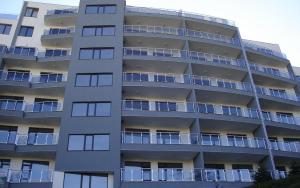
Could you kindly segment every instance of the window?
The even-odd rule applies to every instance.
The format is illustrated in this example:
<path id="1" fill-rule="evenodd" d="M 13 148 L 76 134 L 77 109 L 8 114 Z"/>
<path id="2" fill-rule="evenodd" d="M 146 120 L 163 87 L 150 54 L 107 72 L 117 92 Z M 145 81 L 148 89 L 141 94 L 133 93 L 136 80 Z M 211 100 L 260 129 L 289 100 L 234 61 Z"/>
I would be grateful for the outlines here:
<path id="1" fill-rule="evenodd" d="M 32 8 L 28 7 L 26 8 L 25 17 L 37 17 L 37 16 L 39 9 L 37 8 Z"/>
<path id="2" fill-rule="evenodd" d="M 19 33 L 19 36 L 30 37 L 32 37 L 34 29 L 34 27 L 25 26 L 21 26 Z"/>
<path id="3" fill-rule="evenodd" d="M 236 83 L 229 81 L 225 81 L 219 80 L 218 82 L 217 80 L 218 87 L 220 87 L 232 89 L 236 89 Z"/>
<path id="4" fill-rule="evenodd" d="M 11 30 L 12 25 L 6 24 L 0 24 L 0 34 L 9 35 L 9 34 Z"/>
<path id="5" fill-rule="evenodd" d="M 29 56 L 34 56 L 35 54 L 36 49 L 35 48 L 21 47 L 15 47 L 13 50 L 12 48 L 10 52 L 9 50 L 9 53 L 16 54 L 16 55 Z"/>
<path id="6" fill-rule="evenodd" d="M 115 26 L 84 26 L 82 32 L 82 36 L 111 36 L 115 35 Z"/>
<path id="7" fill-rule="evenodd" d="M 53 73 L 45 72 L 41 72 L 40 74 L 39 83 L 43 83 L 56 82 L 62 82 L 63 78 L 63 74 L 59 73 Z"/>
<path id="8" fill-rule="evenodd" d="M 115 14 L 116 12 L 116 5 L 87 5 L 86 8 L 86 14 Z"/>
<path id="9" fill-rule="evenodd" d="M 67 54 L 67 50 L 55 49 L 46 49 L 45 56 L 46 57 L 53 57 L 66 56 Z"/>
<path id="10" fill-rule="evenodd" d="M 69 138 L 68 150 L 71 151 L 96 151 L 109 150 L 109 135 L 70 135 Z"/>
<path id="11" fill-rule="evenodd" d="M 89 174 L 85 174 L 69 173 L 65 173 L 64 182 L 64 188 L 107 188 L 108 186 L 108 179 L 107 175 Z"/>
<path id="12" fill-rule="evenodd" d="M 76 79 L 76 81 L 75 86 L 80 87 L 89 87 L 106 86 L 111 86 L 113 81 L 113 77 L 112 74 L 108 73 L 109 74 L 104 73 L 106 74 L 77 74 Z"/>
<path id="13" fill-rule="evenodd" d="M 86 48 L 84 49 L 80 49 L 80 52 L 79 59 L 83 60 L 98 59 L 113 59 L 114 55 L 114 48 Z"/>
<path id="14" fill-rule="evenodd" d="M 203 104 L 199 103 L 198 105 L 198 109 L 200 113 L 214 113 L 214 106 L 211 104 Z"/>
<path id="15" fill-rule="evenodd" d="M 9 170 L 10 166 L 10 160 L 8 159 L 0 159 L 0 170 L 1 172 L 5 172 Z"/>
<path id="16" fill-rule="evenodd" d="M 22 81 L 20 82 L 28 81 L 30 76 L 30 72 L 28 71 L 20 70 L 12 69 L 8 69 L 6 77 L 6 80 L 15 81 Z"/>
<path id="17" fill-rule="evenodd" d="M 54 139 L 53 134 L 54 130 L 53 129 L 35 128 L 29 128 L 28 135 L 27 144 L 30 145 L 49 145 L 53 144 Z"/>
<path id="18" fill-rule="evenodd" d="M 288 98 L 287 95 L 286 91 L 282 89 L 269 89 L 272 96 L 286 99 Z"/>
<path id="19" fill-rule="evenodd" d="M 72 115 L 72 116 L 77 117 L 84 117 L 88 116 L 92 117 L 95 116 L 99 117 L 104 116 L 110 116 L 111 114 L 111 103 L 109 102 L 91 102 L 87 103 L 79 102 L 75 102 L 74 104 L 73 102 Z"/>
<path id="20" fill-rule="evenodd" d="M 230 106 L 222 106 L 223 114 L 226 115 L 238 116 L 242 116 L 242 112 L 240 107 Z"/>
<path id="21" fill-rule="evenodd" d="M 16 139 L 17 131 L 17 127 L 4 126 L 0 126 L 0 143 L 3 144 L 14 144 Z"/>

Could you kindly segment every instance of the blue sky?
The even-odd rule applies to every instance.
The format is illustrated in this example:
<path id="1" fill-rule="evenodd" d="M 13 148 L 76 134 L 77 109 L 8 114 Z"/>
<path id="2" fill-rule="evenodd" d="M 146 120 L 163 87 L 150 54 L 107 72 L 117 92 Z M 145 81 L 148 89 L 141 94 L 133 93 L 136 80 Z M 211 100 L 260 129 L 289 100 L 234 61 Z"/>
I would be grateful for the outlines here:
<path id="1" fill-rule="evenodd" d="M 177 10 L 181 9 L 187 11 L 195 12 L 234 20 L 239 28 L 243 38 L 279 44 L 282 50 L 288 57 L 293 65 L 300 66 L 300 1 L 298 0 L 183 0 L 127 0 L 127 5 L 142 6 L 160 8 L 176 9 Z M 5 13 L 18 14 L 22 6 L 23 0 L 1 0 L 0 13 Z M 79 0 L 33 0 L 33 1 L 72 5 L 78 5 Z"/>

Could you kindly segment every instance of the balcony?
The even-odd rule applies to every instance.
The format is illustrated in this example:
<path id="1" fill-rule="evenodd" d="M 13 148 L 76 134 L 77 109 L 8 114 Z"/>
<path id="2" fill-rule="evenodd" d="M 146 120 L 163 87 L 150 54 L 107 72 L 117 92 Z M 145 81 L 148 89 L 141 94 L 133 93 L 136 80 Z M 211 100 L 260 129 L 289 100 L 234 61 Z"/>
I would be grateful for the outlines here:
<path id="1" fill-rule="evenodd" d="M 253 76 L 256 83 L 263 85 L 265 84 L 270 85 L 281 87 L 285 87 L 288 86 L 292 87 L 296 86 L 295 81 L 288 72 L 285 72 L 279 69 L 267 67 L 253 63 L 250 63 L 250 68 L 254 74 Z"/>
<path id="2" fill-rule="evenodd" d="M 243 68 L 245 68 L 245 64 L 244 60 L 236 59 L 228 57 L 213 54 L 209 54 L 201 52 L 196 52 L 183 50 L 175 49 L 154 48 L 140 47 L 125 47 L 123 53 L 124 57 L 143 57 L 143 59 L 151 57 L 156 57 L 153 59 L 160 59 L 164 58 L 166 60 L 174 61 L 174 59 L 189 60 L 198 63 L 205 62 L 203 63 L 214 64 L 218 65 L 233 66 Z"/>
<path id="3" fill-rule="evenodd" d="M 292 135 L 296 136 L 299 134 L 300 128 L 300 118 L 292 115 L 286 115 L 282 114 L 278 115 L 276 113 L 264 111 L 263 114 L 265 122 L 267 126 L 268 132 L 271 134 L 284 134 L 294 136 Z"/>
<path id="4" fill-rule="evenodd" d="M 53 170 L 13 170 L 9 169 L 7 172 L 7 182 L 12 183 L 43 183 L 52 182 L 53 180 Z M 43 186 L 43 184 L 39 185 L 42 186 Z"/>
<path id="5" fill-rule="evenodd" d="M 286 66 L 288 60 L 285 54 L 281 53 L 282 52 L 275 51 L 271 49 L 261 46 L 255 44 L 247 41 L 245 40 L 243 40 L 244 48 L 245 46 L 246 50 L 252 53 L 254 52 L 253 56 L 259 59 L 260 57 L 255 54 L 257 54 L 266 58 L 270 60 L 270 59 L 275 61 L 273 62 L 275 63 L 282 64 L 282 60 Z M 274 62 L 276 61 L 277 59 L 277 62 Z"/>
<path id="6" fill-rule="evenodd" d="M 43 66 L 47 66 L 53 68 L 54 65 L 56 68 L 57 69 L 64 70 L 68 70 L 68 68 L 71 58 L 71 50 L 60 50 L 56 49 L 54 50 L 48 50 L 44 52 L 39 52 L 38 55 L 38 65 Z"/>
<path id="7" fill-rule="evenodd" d="M 47 26 L 55 26 L 59 27 L 70 26 L 74 26 L 75 24 L 78 12 L 78 9 L 76 8 L 71 8 L 69 9 L 64 9 L 48 10 L 47 13 L 44 18 L 44 21 Z"/>
<path id="8" fill-rule="evenodd" d="M 3 99 L 1 99 L 0 102 L 0 116 L 4 119 L 2 120 L 6 120 L 6 118 L 10 119 L 11 118 L 15 119 L 19 119 L 23 117 L 23 112 L 25 108 L 25 104 L 23 100 L 4 99 Z"/>
<path id="9" fill-rule="evenodd" d="M 181 182 L 198 181 L 221 182 L 253 182 L 253 176 L 255 172 L 253 170 L 243 169 L 189 169 L 191 170 L 185 169 L 166 168 L 152 169 L 146 169 L 142 168 L 138 169 L 127 168 L 123 168 L 121 171 L 121 180 L 124 182 L 137 182 L 148 181 L 152 182 L 159 181 L 163 183 L 168 182 Z"/>
<path id="10" fill-rule="evenodd" d="M 22 64 L 35 62 L 37 58 L 36 57 L 37 53 L 37 49 L 36 48 L 26 47 L 12 47 L 10 48 L 6 48 L 5 50 L 5 54 L 3 58 L 7 60 L 6 61 L 7 63 L 11 63 L 19 65 Z"/>
<path id="11" fill-rule="evenodd" d="M 300 102 L 299 96 L 294 95 L 296 94 L 289 93 L 286 91 L 282 89 L 273 89 L 260 86 L 256 86 L 256 90 L 259 97 L 263 99 L 260 104 L 266 108 L 280 109 L 284 109 L 288 108 L 292 110 L 293 109 L 297 110 L 298 108 L 299 110 Z"/>
<path id="12" fill-rule="evenodd" d="M 284 141 L 270 140 L 270 148 L 276 151 L 294 152 L 296 152 L 300 153 L 300 142 L 298 141 Z"/>
<path id="13" fill-rule="evenodd" d="M 44 31 L 44 33 L 41 38 L 42 45 L 54 47 L 69 48 L 72 46 L 73 39 L 73 35 L 75 32 L 75 28 L 73 27 L 69 27 L 71 28 L 52 28 Z"/>
<path id="14" fill-rule="evenodd" d="M 18 93 L 18 92 L 22 93 L 24 92 L 28 93 L 45 95 L 56 96 L 63 96 L 64 90 L 64 85 L 67 80 L 67 75 L 59 74 L 50 74 L 32 75 L 32 74 L 28 72 L 8 71 L 0 71 L 0 91 L 2 90 L 1 86 L 3 86 L 3 90 L 5 91 L 9 88 L 15 92 Z M 30 88 L 34 89 L 36 90 L 30 90 Z"/>
<path id="15" fill-rule="evenodd" d="M 122 144 L 147 144 L 170 145 L 183 145 L 181 144 L 190 145 L 215 146 L 241 147 L 267 149 L 267 141 L 263 138 L 246 137 L 238 136 L 233 137 L 221 136 L 216 134 L 196 133 L 179 133 L 169 132 L 157 133 L 141 132 L 124 131 L 122 134 Z"/>
<path id="16" fill-rule="evenodd" d="M 195 20 L 206 21 L 222 25 L 233 26 L 235 26 L 234 22 L 229 20 L 218 18 L 200 14 L 174 10 L 158 9 L 142 7 L 126 6 L 125 8 L 125 12 L 128 13 L 135 13 L 148 14 L 161 15 L 172 16 L 170 17 L 174 18 L 174 16 L 179 17 L 179 19 L 181 19 L 180 17 L 190 18 L 191 19 Z"/>
<path id="17" fill-rule="evenodd" d="M 147 36 L 152 37 L 158 37 L 174 39 L 181 39 L 185 40 L 187 37 L 190 41 L 204 43 L 203 47 L 208 46 L 207 50 L 209 50 L 209 47 L 214 47 L 214 52 L 218 53 L 223 51 L 227 46 L 227 50 L 226 52 L 236 56 L 240 53 L 240 43 L 238 39 L 233 38 L 223 35 L 194 30 L 191 30 L 186 28 L 166 27 L 162 26 L 144 25 L 124 25 L 124 30 L 125 36 L 138 38 L 139 37 L 143 37 Z M 218 48 L 224 48 L 222 50 Z"/>

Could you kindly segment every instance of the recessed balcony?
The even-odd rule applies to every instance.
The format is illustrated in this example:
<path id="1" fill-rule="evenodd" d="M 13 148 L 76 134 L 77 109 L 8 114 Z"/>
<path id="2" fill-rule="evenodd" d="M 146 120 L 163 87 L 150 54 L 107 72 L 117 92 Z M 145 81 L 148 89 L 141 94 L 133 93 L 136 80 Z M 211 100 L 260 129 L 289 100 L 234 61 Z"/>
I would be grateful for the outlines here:
<path id="1" fill-rule="evenodd" d="M 20 185 L 21 188 L 22 184 L 24 186 L 28 186 L 32 183 L 33 183 L 38 186 L 48 188 L 52 188 L 53 174 L 54 171 L 49 169 L 50 170 L 19 170 L 7 169 L 1 173 L 3 177 L 5 177 L 8 183 L 12 183 L 17 185 L 14 186 Z"/>
<path id="2" fill-rule="evenodd" d="M 47 13 L 44 18 L 44 21 L 47 26 L 58 26 L 56 27 L 63 26 L 74 26 L 75 24 L 78 12 L 78 9 L 76 8 L 70 9 L 64 9 L 48 10 Z"/>
<path id="3" fill-rule="evenodd" d="M 68 48 L 72 47 L 73 37 L 73 36 L 75 32 L 75 28 L 73 27 L 69 28 L 52 28 L 44 31 L 44 33 L 41 38 L 42 45 L 49 47 L 55 47 Z"/>
<path id="4" fill-rule="evenodd" d="M 280 87 L 284 87 L 288 86 L 293 87 L 296 85 L 296 82 L 291 76 L 288 72 L 285 72 L 279 69 L 267 67 L 253 63 L 250 63 L 250 68 L 253 73 L 253 75 L 255 83 L 262 85 L 266 84 L 269 85 Z"/>
<path id="5" fill-rule="evenodd" d="M 255 173 L 255 171 L 246 169 L 189 169 L 173 168 L 143 169 L 145 168 L 137 169 L 129 168 L 129 167 L 127 168 L 121 169 L 121 180 L 124 182 L 140 182 L 147 181 L 154 182 L 159 181 L 163 183 L 170 182 L 187 182 L 192 181 L 190 182 L 198 181 L 221 182 L 254 182 L 253 176 Z"/>
<path id="6" fill-rule="evenodd" d="M 123 75 L 123 86 L 126 97 L 135 97 L 142 96 L 150 98 L 154 98 L 173 99 L 182 100 L 186 99 L 190 92 L 192 88 L 196 89 L 196 96 L 200 101 L 221 102 L 234 103 L 238 101 L 240 105 L 241 104 L 245 105 L 249 103 L 253 97 L 252 93 L 251 84 L 247 82 L 241 82 L 211 77 L 193 75 L 183 74 L 174 74 L 152 73 L 142 72 L 144 73 L 136 73 L 125 72 Z"/>
<path id="7" fill-rule="evenodd" d="M 286 108 L 298 110 L 300 106 L 300 103 L 299 96 L 295 95 L 296 94 L 289 93 L 285 90 L 281 89 L 278 89 L 268 88 L 260 86 L 256 86 L 256 89 L 257 93 L 261 99 L 261 104 L 264 108 L 273 109 L 286 109 Z"/>

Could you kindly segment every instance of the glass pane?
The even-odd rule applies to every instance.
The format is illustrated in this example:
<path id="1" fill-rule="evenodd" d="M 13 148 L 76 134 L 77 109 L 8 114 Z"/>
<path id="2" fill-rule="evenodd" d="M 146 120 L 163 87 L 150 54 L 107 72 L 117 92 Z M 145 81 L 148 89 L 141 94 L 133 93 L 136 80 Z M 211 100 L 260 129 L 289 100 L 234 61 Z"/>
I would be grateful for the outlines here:
<path id="1" fill-rule="evenodd" d="M 93 50 L 89 49 L 81 49 L 80 52 L 80 59 L 93 59 Z"/>
<path id="2" fill-rule="evenodd" d="M 92 149 L 97 150 L 109 150 L 109 135 L 94 135 L 94 148 Z"/>
<path id="3" fill-rule="evenodd" d="M 86 6 L 86 14 L 97 14 L 98 10 L 98 6 Z"/>
<path id="4" fill-rule="evenodd" d="M 86 116 L 87 114 L 87 110 L 88 104 L 86 103 L 73 103 L 72 114 L 72 116 Z"/>
<path id="5" fill-rule="evenodd" d="M 104 9 L 104 13 L 116 13 L 116 6 L 112 5 L 113 6 L 105 6 Z"/>
<path id="6" fill-rule="evenodd" d="M 89 188 L 90 182 L 90 176 L 86 175 L 83 175 L 82 178 L 82 184 L 81 188 Z"/>
<path id="7" fill-rule="evenodd" d="M 96 28 L 94 27 L 85 27 L 84 29 L 83 27 L 82 35 L 85 36 L 94 36 L 95 34 L 95 32 Z"/>
<path id="8" fill-rule="evenodd" d="M 76 78 L 76 86 L 89 86 L 90 84 L 90 75 L 77 75 Z"/>
<path id="9" fill-rule="evenodd" d="M 103 27 L 102 31 L 102 35 L 105 36 L 113 36 L 115 33 L 115 27 Z"/>
<path id="10" fill-rule="evenodd" d="M 89 104 L 88 105 L 88 116 L 95 116 L 95 110 L 96 104 L 95 103 L 91 103 Z"/>
<path id="11" fill-rule="evenodd" d="M 104 176 L 103 177 L 101 176 L 91 176 L 91 187 L 89 188 L 107 188 L 108 186 L 108 178 Z"/>
<path id="12" fill-rule="evenodd" d="M 85 139 L 84 135 L 70 135 L 69 138 L 68 150 L 78 150 L 76 151 L 84 150 L 84 139 Z"/>
<path id="13" fill-rule="evenodd" d="M 96 116 L 110 116 L 111 112 L 111 103 L 97 103 L 96 106 Z"/>
<path id="14" fill-rule="evenodd" d="M 98 76 L 96 75 L 91 75 L 91 82 L 90 86 L 92 87 L 96 87 L 97 86 Z"/>
<path id="15" fill-rule="evenodd" d="M 101 52 L 101 59 L 113 59 L 114 55 L 114 50 L 112 49 L 102 49 Z"/>
<path id="16" fill-rule="evenodd" d="M 105 86 L 112 85 L 112 78 L 113 80 L 112 74 L 102 74 L 104 75 L 99 75 L 98 80 L 98 86 Z"/>
<path id="17" fill-rule="evenodd" d="M 93 142 L 93 136 L 86 136 L 85 139 L 85 150 L 92 150 Z"/>
<path id="18" fill-rule="evenodd" d="M 81 182 L 81 175 L 75 174 L 71 174 L 67 173 L 65 174 L 64 183 L 64 188 L 80 188 Z"/>

